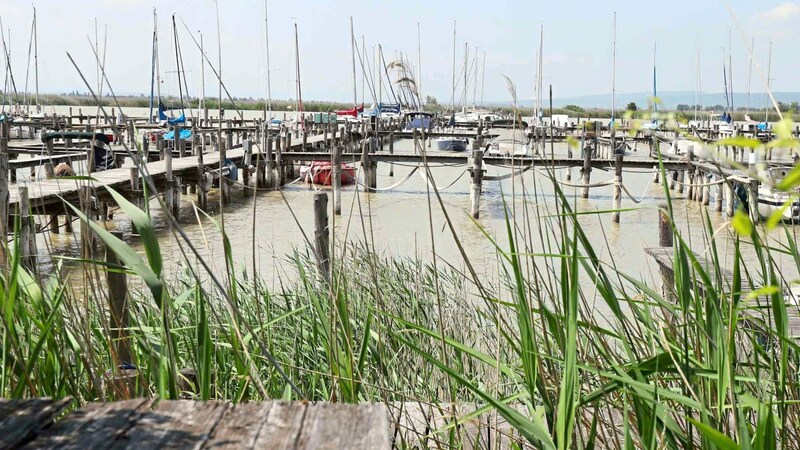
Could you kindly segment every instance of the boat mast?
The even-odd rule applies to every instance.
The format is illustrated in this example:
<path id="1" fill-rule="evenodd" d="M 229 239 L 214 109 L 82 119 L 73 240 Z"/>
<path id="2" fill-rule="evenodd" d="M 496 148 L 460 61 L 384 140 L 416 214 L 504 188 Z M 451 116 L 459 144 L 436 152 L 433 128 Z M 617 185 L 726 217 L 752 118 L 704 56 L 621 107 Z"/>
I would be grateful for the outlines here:
<path id="1" fill-rule="evenodd" d="M 298 106 L 299 116 L 295 121 L 300 120 L 301 126 L 304 130 L 304 122 L 302 119 L 303 108 L 301 87 L 300 76 L 299 49 L 298 30 L 296 21 L 294 24 L 295 32 L 295 45 L 296 67 L 296 75 Z"/>
<path id="2" fill-rule="evenodd" d="M 696 77 L 695 100 L 695 113 L 694 117 L 695 123 L 698 119 L 698 110 L 701 106 L 701 83 L 700 60 L 700 46 L 701 42 L 698 34 L 697 54 L 696 61 L 696 71 L 697 69 Z"/>
<path id="3" fill-rule="evenodd" d="M 729 46 L 728 57 L 729 61 L 728 68 L 728 77 L 730 92 L 730 110 L 729 114 L 731 115 L 731 121 L 732 119 L 732 115 L 735 107 L 734 104 L 734 91 L 732 81 L 732 33 L 729 29 Z"/>
<path id="4" fill-rule="evenodd" d="M 34 17 L 34 68 L 35 82 L 36 108 L 37 113 L 41 112 L 41 107 L 39 93 L 39 87 L 38 64 L 38 26 L 37 22 L 36 9 L 33 5 Z"/>
<path id="5" fill-rule="evenodd" d="M 747 91 L 747 95 L 746 116 L 749 116 L 750 102 L 751 90 L 752 72 L 753 58 L 754 42 L 754 38 L 752 38 L 751 43 L 749 54 L 749 63 Z"/>
<path id="6" fill-rule="evenodd" d="M 378 44 L 378 56 L 376 60 L 376 64 L 378 72 L 378 82 L 379 102 L 379 106 L 382 102 L 382 93 L 383 75 L 381 69 L 380 71 L 381 66 L 382 56 L 382 48 L 381 44 Z"/>
<path id="7" fill-rule="evenodd" d="M 416 82 L 416 88 L 420 102 L 420 109 L 424 109 L 424 104 L 422 100 L 422 93 L 421 60 L 421 42 L 420 25 L 418 21 L 417 25 L 418 49 L 418 65 L 417 70 L 418 74 Z"/>
<path id="8" fill-rule="evenodd" d="M 361 104 L 363 105 L 365 102 L 365 95 L 366 73 L 366 69 L 362 63 L 362 90 L 361 94 L 362 94 Z M 362 49 L 361 54 L 364 55 L 364 59 L 366 59 L 366 53 L 365 38 L 362 34 Z"/>
<path id="9" fill-rule="evenodd" d="M 268 0 L 264 0 L 265 16 L 265 29 L 266 51 L 267 77 L 267 103 L 268 115 L 267 119 L 272 120 L 271 88 L 271 70 L 270 63 L 269 40 L 268 12 Z"/>
<path id="10" fill-rule="evenodd" d="M 480 104 L 482 108 L 483 107 L 484 101 L 484 97 L 485 75 L 485 70 L 486 56 L 486 52 L 484 49 L 484 52 L 482 60 L 482 64 L 481 85 L 481 100 Z"/>
<path id="11" fill-rule="evenodd" d="M 540 26 L 540 44 L 538 53 L 537 70 L 537 112 L 537 116 L 534 121 L 538 120 L 540 115 L 544 116 L 543 115 L 543 110 L 542 106 L 543 98 L 543 94 L 542 90 L 543 84 L 543 23 Z"/>
<path id="12" fill-rule="evenodd" d="M 771 74 L 771 66 L 772 44 L 771 39 L 769 44 L 768 59 L 768 67 L 766 85 L 766 90 L 765 113 L 765 123 L 769 122 L 768 121 L 769 99 L 770 94 Z"/>
<path id="13" fill-rule="evenodd" d="M 654 44 L 653 69 L 653 108 L 654 112 L 658 112 L 657 99 L 657 68 L 656 70 L 657 62 L 657 44 L 655 41 Z"/>
<path id="14" fill-rule="evenodd" d="M 451 110 L 454 115 L 455 112 L 455 91 L 456 75 L 455 71 L 456 65 L 456 20 L 454 19 L 453 44 L 453 55 L 452 78 L 451 105 Z"/>
<path id="15" fill-rule="evenodd" d="M 613 127 L 615 117 L 615 98 L 616 92 L 615 88 L 616 68 L 616 11 L 613 15 L 612 40 L 612 84 L 611 107 L 611 122 Z"/>
<path id="16" fill-rule="evenodd" d="M 473 80 L 473 101 L 472 106 L 474 110 L 476 103 L 477 92 L 478 78 L 478 69 L 477 71 L 478 63 L 478 51 L 479 49 L 476 45 L 473 65 L 474 69 Z"/>
<path id="17" fill-rule="evenodd" d="M 354 107 L 357 107 L 357 96 L 356 75 L 355 52 L 355 46 L 354 31 L 353 18 L 351 15 L 350 19 L 351 37 L 351 49 L 352 69 L 353 91 Z"/>
<path id="18" fill-rule="evenodd" d="M 184 110 L 183 97 L 183 88 L 181 82 L 181 67 L 178 46 L 178 40 L 176 24 L 175 19 L 175 14 L 172 15 L 173 29 L 174 45 L 176 61 L 176 67 L 177 79 L 179 90 L 179 98 L 181 109 L 182 114 L 185 114 Z"/>
<path id="19" fill-rule="evenodd" d="M 35 15 L 31 27 L 31 32 L 28 51 L 28 58 L 26 66 L 26 72 L 24 89 L 23 94 L 23 104 L 26 113 L 30 113 L 30 98 L 28 94 L 28 87 L 30 67 L 30 62 L 33 43 L 35 22 Z"/>
<path id="20" fill-rule="evenodd" d="M 157 13 L 154 7 L 153 12 L 154 25 L 153 34 L 151 64 L 151 89 L 150 93 L 149 116 L 149 123 L 153 123 L 154 94 L 155 84 L 156 86 L 157 60 Z"/>
<path id="21" fill-rule="evenodd" d="M 200 35 L 200 40 L 201 62 L 201 96 L 200 100 L 199 109 L 203 110 L 205 107 L 205 78 L 204 74 L 205 58 L 203 38 L 202 30 L 197 30 Z"/>
<path id="22" fill-rule="evenodd" d="M 466 112 L 467 99 L 468 71 L 468 54 L 469 56 L 468 44 L 469 43 L 465 42 L 465 52 L 464 75 L 464 102 L 462 108 L 462 112 Z"/>

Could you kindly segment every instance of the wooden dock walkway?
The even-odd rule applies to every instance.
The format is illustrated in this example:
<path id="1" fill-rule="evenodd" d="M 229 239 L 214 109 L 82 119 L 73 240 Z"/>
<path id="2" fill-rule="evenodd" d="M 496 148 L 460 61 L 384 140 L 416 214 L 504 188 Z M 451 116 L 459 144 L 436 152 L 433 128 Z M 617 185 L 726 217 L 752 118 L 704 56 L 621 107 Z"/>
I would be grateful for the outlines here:
<path id="1" fill-rule="evenodd" d="M 0 449 L 20 448 L 65 449 L 151 449 L 174 448 L 215 449 L 353 449 L 378 450 L 391 448 L 390 424 L 386 406 L 378 404 L 347 404 L 270 401 L 235 405 L 224 401 L 155 401 L 147 399 L 89 403 L 62 417 L 72 400 L 31 399 L 27 400 L 0 401 Z"/>

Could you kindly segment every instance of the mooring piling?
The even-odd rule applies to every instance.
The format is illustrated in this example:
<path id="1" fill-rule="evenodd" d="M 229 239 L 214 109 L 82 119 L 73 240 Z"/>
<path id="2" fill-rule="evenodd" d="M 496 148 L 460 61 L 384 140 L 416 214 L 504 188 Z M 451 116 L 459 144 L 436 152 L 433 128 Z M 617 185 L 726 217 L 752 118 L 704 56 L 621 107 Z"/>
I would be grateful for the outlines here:
<path id="1" fill-rule="evenodd" d="M 482 190 L 483 168 L 483 150 L 477 149 L 473 151 L 473 157 L 472 166 L 470 170 L 471 174 L 470 181 L 470 207 L 471 217 L 478 219 L 480 216 L 480 198 Z"/>

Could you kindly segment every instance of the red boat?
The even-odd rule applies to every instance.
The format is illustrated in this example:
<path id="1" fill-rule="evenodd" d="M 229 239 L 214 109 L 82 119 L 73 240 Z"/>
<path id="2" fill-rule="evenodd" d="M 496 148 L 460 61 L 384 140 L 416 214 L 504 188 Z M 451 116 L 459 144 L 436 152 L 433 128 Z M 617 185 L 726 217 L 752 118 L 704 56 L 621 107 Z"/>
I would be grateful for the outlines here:
<path id="1" fill-rule="evenodd" d="M 336 110 L 335 113 L 338 116 L 336 117 L 343 116 L 358 117 L 359 114 L 363 113 L 364 107 L 363 103 L 362 105 L 349 110 Z"/>
<path id="2" fill-rule="evenodd" d="M 329 186 L 332 184 L 332 164 L 330 161 L 318 160 L 310 163 L 301 167 L 300 174 L 302 180 L 309 184 Z M 356 171 L 355 167 L 347 163 L 341 162 L 341 184 L 344 185 L 354 184 L 356 180 Z"/>

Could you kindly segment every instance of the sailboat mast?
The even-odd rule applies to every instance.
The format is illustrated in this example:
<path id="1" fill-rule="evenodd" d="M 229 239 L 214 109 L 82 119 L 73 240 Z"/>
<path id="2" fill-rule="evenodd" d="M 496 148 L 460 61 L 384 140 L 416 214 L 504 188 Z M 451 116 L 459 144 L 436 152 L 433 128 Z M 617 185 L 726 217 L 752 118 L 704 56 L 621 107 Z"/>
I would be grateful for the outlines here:
<path id="1" fill-rule="evenodd" d="M 36 107 L 37 113 L 41 112 L 41 108 L 39 94 L 39 87 L 38 64 L 38 29 L 37 22 L 36 9 L 33 5 L 33 13 L 34 35 L 34 65 L 35 85 Z"/>
<path id="2" fill-rule="evenodd" d="M 654 42 L 654 46 L 653 69 L 653 108 L 654 112 L 658 112 L 657 99 L 657 67 L 656 69 L 657 63 L 657 44 L 658 43 Z"/>
<path id="3" fill-rule="evenodd" d="M 272 120 L 271 88 L 271 70 L 270 61 L 269 38 L 268 11 L 268 0 L 264 0 L 265 16 L 265 30 L 266 52 L 267 78 L 267 105 L 268 115 L 267 119 Z"/>
<path id="4" fill-rule="evenodd" d="M 151 64 L 151 88 L 150 93 L 149 116 L 149 123 L 153 123 L 154 94 L 155 86 L 156 82 L 157 60 L 157 24 L 156 11 L 154 7 L 153 11 L 154 17 L 154 25 L 152 49 Z"/>
<path id="5" fill-rule="evenodd" d="M 455 111 L 455 96 L 456 74 L 455 70 L 456 66 L 456 20 L 454 20 L 453 43 L 453 54 L 452 77 L 451 104 L 451 109 L 453 114 Z"/>
<path id="6" fill-rule="evenodd" d="M 31 100 L 28 94 L 28 87 L 30 67 L 30 62 L 32 47 L 33 46 L 34 26 L 32 21 L 30 38 L 28 52 L 28 59 L 26 67 L 25 83 L 24 87 L 23 96 L 23 104 L 26 113 L 30 113 L 30 102 Z"/>
<path id="7" fill-rule="evenodd" d="M 772 44 L 771 40 L 769 44 L 768 59 L 768 67 L 766 85 L 766 90 L 765 113 L 765 118 L 764 120 L 766 124 L 768 120 L 769 101 L 771 78 L 771 66 Z"/>
<path id="8" fill-rule="evenodd" d="M 299 49 L 298 29 L 296 21 L 294 25 L 295 31 L 295 45 L 296 67 L 296 75 L 297 91 L 298 105 L 299 117 L 296 119 L 300 121 L 303 130 L 305 122 L 302 120 L 303 108 L 300 76 Z"/>
<path id="9" fill-rule="evenodd" d="M 178 46 L 178 38 L 176 25 L 175 20 L 175 14 L 172 15 L 173 29 L 174 45 L 176 61 L 176 70 L 178 82 L 179 92 L 179 98 L 181 109 L 182 114 L 185 114 L 184 110 L 183 97 L 183 90 L 181 82 L 181 67 Z"/>
<path id="10" fill-rule="evenodd" d="M 205 108 L 205 74 L 204 76 L 205 58 L 203 36 L 201 31 L 199 31 L 200 37 L 201 64 L 201 97 L 199 107 L 201 110 Z"/>
<path id="11" fill-rule="evenodd" d="M 356 75 L 355 52 L 354 25 L 353 22 L 353 18 L 351 15 L 350 19 L 351 37 L 351 48 L 352 70 L 353 90 L 354 108 L 357 104 L 357 98 Z"/>
<path id="12" fill-rule="evenodd" d="M 478 65 L 478 48 L 476 45 L 475 51 L 475 55 L 473 65 L 474 69 L 473 84 L 473 100 L 472 107 L 475 108 L 476 104 L 477 91 L 478 79 L 478 73 L 477 69 Z"/>
<path id="13" fill-rule="evenodd" d="M 362 63 L 361 77 L 362 79 L 361 105 L 365 103 L 365 91 L 366 79 L 367 75 L 366 73 L 366 69 Z M 361 54 L 364 55 L 364 59 L 366 59 L 366 51 L 365 38 L 362 34 L 362 49 Z"/>
<path id="14" fill-rule="evenodd" d="M 615 87 L 616 69 L 616 11 L 613 15 L 612 38 L 612 84 L 611 107 L 611 118 L 613 124 L 615 117 L 615 101 L 616 91 Z"/>
<path id="15" fill-rule="evenodd" d="M 422 68 L 421 61 L 421 40 L 420 25 L 418 21 L 417 25 L 418 49 L 418 64 L 417 71 L 418 73 L 416 83 L 417 90 L 418 96 L 420 100 L 421 108 L 423 104 L 422 99 L 422 85 L 421 66 Z"/>
<path id="16" fill-rule="evenodd" d="M 381 44 L 378 44 L 378 56 L 376 59 L 376 63 L 378 79 L 378 98 L 379 104 L 382 103 L 382 93 L 383 75 L 381 69 L 380 71 L 381 66 L 382 56 L 382 48 Z"/>
<path id="17" fill-rule="evenodd" d="M 746 112 L 746 116 L 749 116 L 750 104 L 751 89 L 752 73 L 753 57 L 754 43 L 754 38 L 752 38 L 751 43 L 749 55 L 749 63 L 747 91 L 747 99 Z"/>
<path id="18" fill-rule="evenodd" d="M 537 113 L 537 121 L 539 116 L 543 116 L 543 71 L 543 23 L 540 27 L 540 44 L 538 54 L 538 56 L 537 67 L 538 65 L 537 74 L 538 81 L 537 86 L 537 100 L 538 104 Z"/>
<path id="19" fill-rule="evenodd" d="M 462 109 L 463 112 L 466 112 L 467 99 L 468 77 L 468 58 L 469 52 L 468 47 L 468 43 L 465 42 L 464 77 L 464 101 Z"/>
<path id="20" fill-rule="evenodd" d="M 694 117 L 695 123 L 698 119 L 698 110 L 700 107 L 701 100 L 700 98 L 701 86 L 700 63 L 700 39 L 698 35 L 697 53 L 696 62 L 696 69 L 697 71 L 696 76 L 695 99 L 695 112 Z"/>
<path id="21" fill-rule="evenodd" d="M 486 52 L 484 49 L 484 52 L 482 60 L 482 64 L 481 85 L 481 100 L 480 104 L 482 108 L 484 102 L 484 98 L 485 76 L 485 72 L 486 56 Z"/>
<path id="22" fill-rule="evenodd" d="M 730 93 L 730 114 L 732 115 L 734 108 L 734 91 L 732 81 L 732 33 L 729 29 L 729 36 L 728 67 L 728 77 Z"/>

